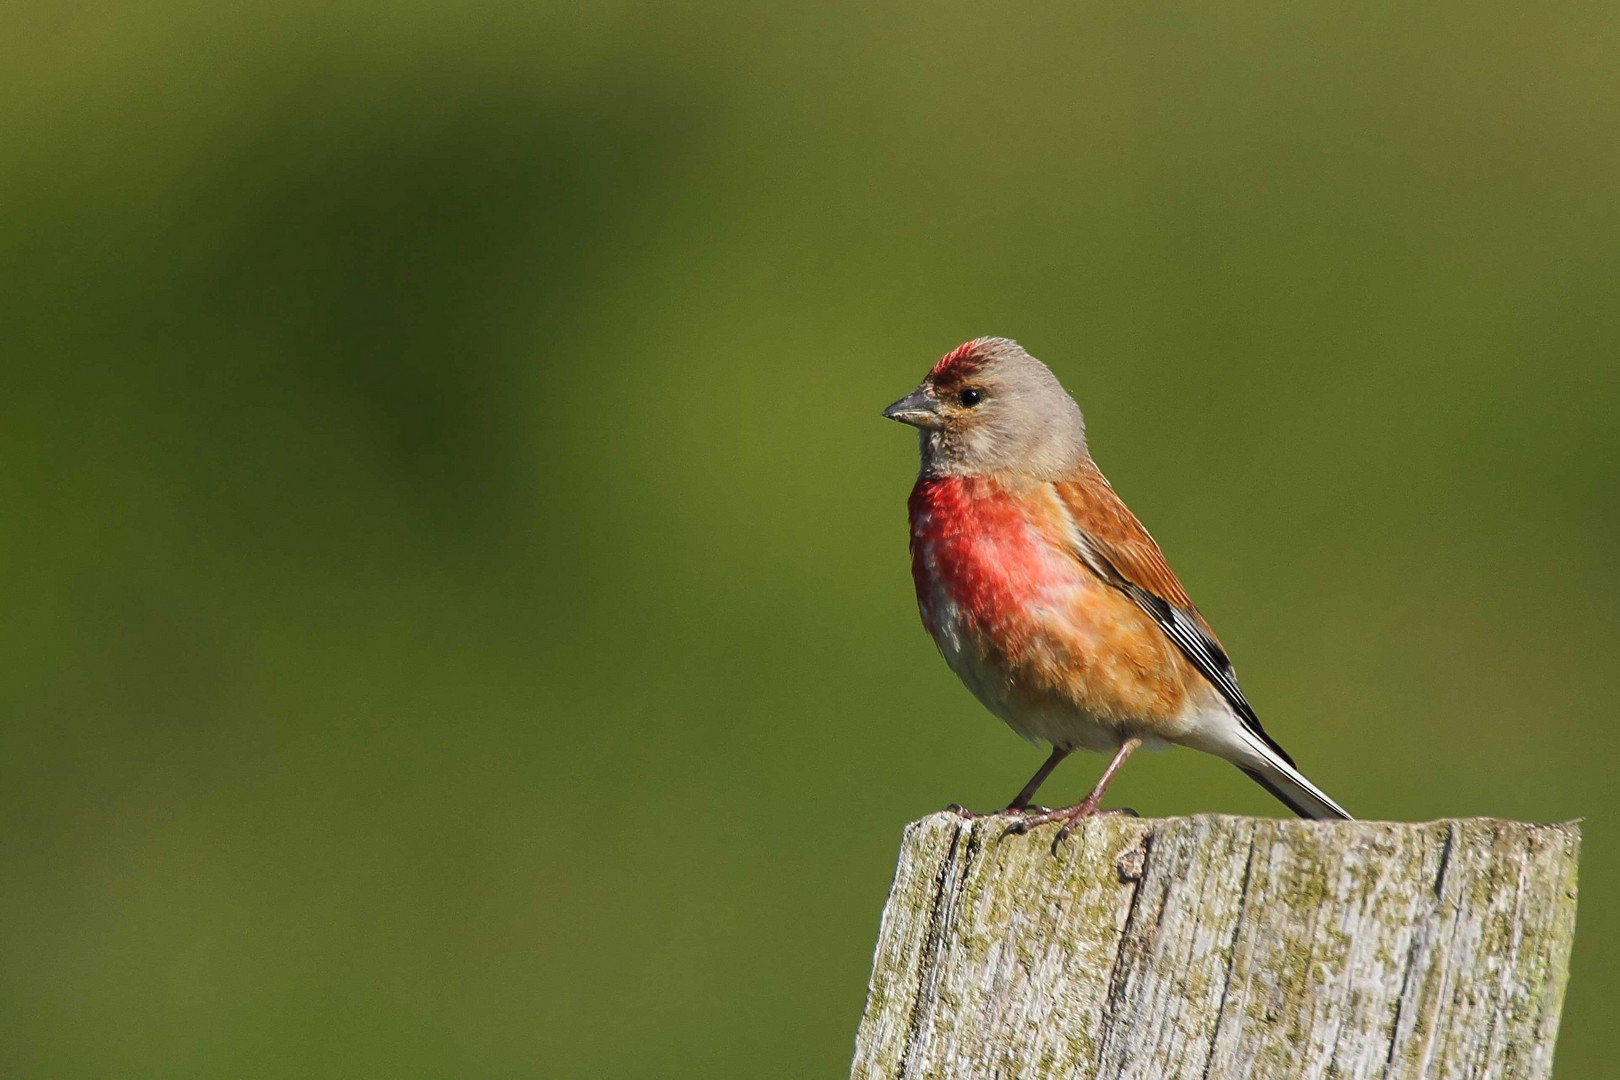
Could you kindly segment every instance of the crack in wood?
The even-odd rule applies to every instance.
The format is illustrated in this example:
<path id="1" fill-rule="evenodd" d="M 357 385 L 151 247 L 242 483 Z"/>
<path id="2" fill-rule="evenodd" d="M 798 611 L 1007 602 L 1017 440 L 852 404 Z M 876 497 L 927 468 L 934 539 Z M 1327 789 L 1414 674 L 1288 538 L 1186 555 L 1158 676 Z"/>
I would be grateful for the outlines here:
<path id="1" fill-rule="evenodd" d="M 1447 827 L 1440 858 L 1440 862 L 1433 889 L 1436 900 L 1443 899 L 1443 888 L 1449 865 L 1456 835 L 1456 826 L 1453 822 Z"/>
<path id="2" fill-rule="evenodd" d="M 952 834 L 950 845 L 937 873 L 933 901 L 927 926 L 927 933 L 920 957 L 917 987 L 907 1028 L 906 1043 L 895 1074 L 896 1080 L 905 1080 L 912 1057 L 919 1044 L 924 1012 L 927 1006 L 932 1003 L 932 984 L 938 968 L 938 953 L 944 936 L 951 873 L 955 863 L 955 857 L 962 835 L 962 828 L 959 824 Z"/>
<path id="3" fill-rule="evenodd" d="M 1399 1041 L 1402 1012 L 1419 952 L 1427 943 L 1419 932 L 1414 931 L 1406 956 L 1400 988 L 1396 996 L 1390 1029 L 1388 1050 L 1382 1075 L 1385 1080 L 1391 1076 Z"/>
<path id="4" fill-rule="evenodd" d="M 1222 1022 L 1225 1016 L 1237 960 L 1237 947 L 1244 924 L 1244 917 L 1247 910 L 1257 841 L 1257 831 L 1251 827 L 1243 877 L 1238 891 L 1239 899 L 1238 912 L 1234 922 L 1232 935 L 1225 956 L 1225 976 L 1209 1040 L 1209 1050 L 1201 1075 L 1201 1080 L 1208 1080 L 1217 1049 Z"/>
<path id="5" fill-rule="evenodd" d="M 1151 834 L 1144 839 L 1140 848 L 1141 854 L 1141 873 L 1134 879 L 1128 909 L 1119 937 L 1108 979 L 1109 990 L 1105 1009 L 1108 1016 L 1113 1016 L 1123 999 L 1124 985 L 1128 978 L 1125 958 L 1132 941 L 1132 932 L 1148 874 L 1149 863 L 1152 856 L 1152 838 Z M 1099 1038 L 1099 1054 L 1103 1040 Z"/>

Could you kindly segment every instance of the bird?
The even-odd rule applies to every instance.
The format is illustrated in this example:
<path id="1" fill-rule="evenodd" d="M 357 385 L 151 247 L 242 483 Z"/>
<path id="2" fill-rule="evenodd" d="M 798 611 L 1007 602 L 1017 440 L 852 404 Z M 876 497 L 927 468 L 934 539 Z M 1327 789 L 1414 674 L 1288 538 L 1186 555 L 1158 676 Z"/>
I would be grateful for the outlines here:
<path id="1" fill-rule="evenodd" d="M 1237 766 L 1301 818 L 1350 820 L 1350 814 L 1308 779 L 1264 728 L 1240 688 L 1227 653 L 1166 562 L 1156 542 L 1114 491 L 1090 454 L 1082 411 L 1051 370 L 1012 339 L 982 336 L 945 353 L 914 391 L 885 408 L 881 415 L 919 431 L 920 469 L 908 501 L 912 576 L 921 620 L 952 671 L 987 709 L 1031 743 L 1051 745 L 1050 756 L 1001 814 L 1014 820 L 1008 832 L 1059 823 L 1053 847 L 1087 818 L 1107 813 L 1100 804 L 1111 780 L 1137 748 L 1181 745 L 1212 754 Z M 1110 761 L 1085 799 L 1059 810 L 1031 805 L 1037 791 L 1061 761 L 1078 748 L 1110 754 Z"/>

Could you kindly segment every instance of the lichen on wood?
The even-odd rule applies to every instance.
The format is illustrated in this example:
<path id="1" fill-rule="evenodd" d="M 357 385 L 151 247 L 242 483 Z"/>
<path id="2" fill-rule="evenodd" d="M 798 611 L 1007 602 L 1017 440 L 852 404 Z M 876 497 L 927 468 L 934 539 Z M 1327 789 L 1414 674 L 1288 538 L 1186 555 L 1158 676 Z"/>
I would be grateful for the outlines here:
<path id="1" fill-rule="evenodd" d="M 1574 927 L 1579 830 L 1573 825 L 1534 825 L 1479 819 L 1417 824 L 1280 821 L 1214 815 L 1162 820 L 1110 817 L 1091 820 L 1053 850 L 1050 829 L 1003 837 L 1004 822 L 941 813 L 909 825 L 881 926 L 851 1080 L 1011 1080 L 1149 1078 L 1263 1078 L 1539 1080 L 1549 1076 Z"/>

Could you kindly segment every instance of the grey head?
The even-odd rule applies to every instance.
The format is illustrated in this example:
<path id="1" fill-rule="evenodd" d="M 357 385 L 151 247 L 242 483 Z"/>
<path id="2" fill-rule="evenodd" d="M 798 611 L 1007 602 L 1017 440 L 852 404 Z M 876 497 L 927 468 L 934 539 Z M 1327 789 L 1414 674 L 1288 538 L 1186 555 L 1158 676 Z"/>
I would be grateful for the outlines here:
<path id="1" fill-rule="evenodd" d="M 1084 421 L 1078 406 L 1047 367 L 1010 339 L 986 336 L 966 343 L 942 357 L 915 391 L 883 410 L 884 417 L 919 428 L 922 476 L 971 476 L 996 474 L 1036 481 L 1061 479 L 1070 475 L 1087 457 Z"/>

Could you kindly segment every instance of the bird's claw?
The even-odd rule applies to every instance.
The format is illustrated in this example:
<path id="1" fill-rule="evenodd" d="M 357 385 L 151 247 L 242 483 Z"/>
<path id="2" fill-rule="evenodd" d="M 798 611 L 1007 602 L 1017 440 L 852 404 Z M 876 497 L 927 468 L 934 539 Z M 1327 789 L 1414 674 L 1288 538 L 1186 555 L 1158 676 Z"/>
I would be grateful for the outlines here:
<path id="1" fill-rule="evenodd" d="M 1022 819 L 1031 814 L 1042 814 L 1051 812 L 1049 808 L 1042 806 L 1016 807 L 1011 806 L 989 813 L 980 813 L 972 811 L 958 803 L 951 803 L 945 808 L 945 812 L 953 813 L 966 820 L 975 820 L 1006 817 Z"/>
<path id="2" fill-rule="evenodd" d="M 998 841 L 1012 834 L 1027 834 L 1031 829 L 1045 824 L 1062 823 L 1051 845 L 1053 854 L 1056 855 L 1059 845 L 1088 818 L 1118 815 L 1141 816 L 1132 808 L 1101 809 L 1093 802 L 1086 800 L 1072 806 L 1056 810 L 1038 808 L 1038 812 L 1024 814 L 1001 832 Z"/>
<path id="3" fill-rule="evenodd" d="M 998 844 L 1009 835 L 1016 834 L 1022 834 L 1028 831 L 1029 826 L 1027 818 L 1020 818 L 1009 825 L 998 835 L 997 840 Z"/>

